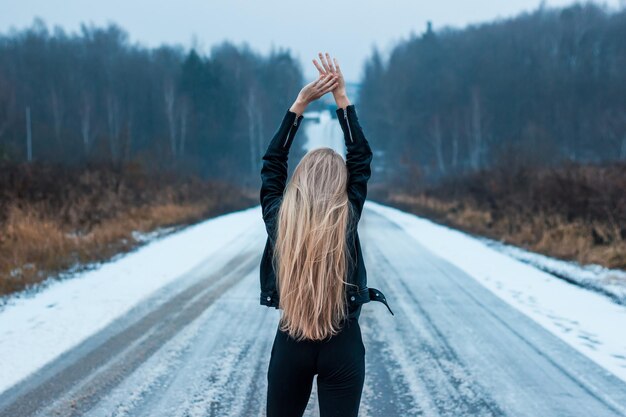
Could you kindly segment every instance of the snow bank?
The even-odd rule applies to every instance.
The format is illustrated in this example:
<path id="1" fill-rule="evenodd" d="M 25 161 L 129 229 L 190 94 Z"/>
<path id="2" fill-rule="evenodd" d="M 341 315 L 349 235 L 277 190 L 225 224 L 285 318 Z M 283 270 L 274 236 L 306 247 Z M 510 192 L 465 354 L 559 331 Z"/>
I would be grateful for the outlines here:
<path id="1" fill-rule="evenodd" d="M 576 263 L 553 258 L 510 245 L 488 239 L 481 239 L 485 243 L 501 252 L 544 271 L 577 285 L 584 287 L 597 292 L 603 294 L 619 304 L 626 305 L 626 271 L 605 268 L 599 265 L 580 265 Z"/>
<path id="2" fill-rule="evenodd" d="M 368 201 L 365 206 L 397 224 L 418 242 L 432 252 L 463 270 L 496 295 L 520 311 L 618 377 L 626 382 L 626 307 L 615 303 L 606 297 L 576 285 L 570 284 L 552 275 L 491 248 L 480 240 L 463 233 L 387 206 Z"/>
<path id="3" fill-rule="evenodd" d="M 260 205 L 252 208 L 210 219 L 148 243 L 138 249 L 101 266 L 97 269 L 78 274 L 73 278 L 51 283 L 34 295 L 10 297 L 0 312 L 0 393 L 49 362 L 105 327 L 159 289 L 172 282 L 244 233 L 254 230 L 264 230 L 257 225 L 262 224 Z"/>

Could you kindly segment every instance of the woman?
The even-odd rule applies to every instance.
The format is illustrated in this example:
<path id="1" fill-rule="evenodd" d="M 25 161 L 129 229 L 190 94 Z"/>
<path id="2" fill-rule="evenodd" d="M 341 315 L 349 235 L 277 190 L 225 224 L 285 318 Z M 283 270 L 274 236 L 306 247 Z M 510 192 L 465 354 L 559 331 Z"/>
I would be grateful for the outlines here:
<path id="1" fill-rule="evenodd" d="M 268 236 L 261 264 L 261 304 L 282 310 L 272 349 L 268 372 L 267 417 L 297 417 L 303 414 L 309 399 L 313 378 L 316 373 L 321 417 L 339 416 L 344 417 L 357 416 L 365 374 L 364 359 L 365 351 L 358 322 L 361 305 L 371 300 L 380 301 L 387 305 L 384 295 L 374 288 L 368 288 L 357 228 L 366 197 L 372 153 L 358 120 L 355 108 L 348 98 L 342 73 L 337 60 L 319 53 L 321 65 L 314 59 L 314 63 L 319 72 L 319 78 L 304 87 L 284 117 L 263 158 L 260 199 Z M 336 100 L 338 118 L 347 148 L 346 159 L 330 148 L 320 148 L 309 151 L 296 167 L 290 182 L 286 185 L 288 152 L 303 118 L 303 113 L 307 105 L 330 91 Z"/>

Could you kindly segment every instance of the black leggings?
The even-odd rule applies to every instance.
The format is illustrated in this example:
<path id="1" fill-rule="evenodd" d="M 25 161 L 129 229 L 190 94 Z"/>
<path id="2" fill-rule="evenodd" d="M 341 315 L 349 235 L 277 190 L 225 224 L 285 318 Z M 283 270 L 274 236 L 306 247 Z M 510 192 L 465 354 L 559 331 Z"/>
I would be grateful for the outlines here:
<path id="1" fill-rule="evenodd" d="M 313 377 L 317 374 L 318 397 L 321 417 L 357 417 L 364 382 L 365 370 L 364 360 L 365 352 L 358 320 L 350 318 L 338 334 L 324 341 L 316 341 L 306 340 L 297 342 L 283 331 L 277 330 L 272 349 L 268 372 L 267 417 L 301 417 L 306 407 L 311 393 Z"/>

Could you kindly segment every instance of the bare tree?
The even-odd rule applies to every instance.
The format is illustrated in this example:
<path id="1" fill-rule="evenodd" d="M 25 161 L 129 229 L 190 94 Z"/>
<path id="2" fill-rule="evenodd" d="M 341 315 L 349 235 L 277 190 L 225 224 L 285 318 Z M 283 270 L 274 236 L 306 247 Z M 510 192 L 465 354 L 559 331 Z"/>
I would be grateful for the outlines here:
<path id="1" fill-rule="evenodd" d="M 481 118 L 480 91 L 478 87 L 474 87 L 472 90 L 471 104 L 472 138 L 470 151 L 469 153 L 470 163 L 473 169 L 477 170 L 481 168 L 481 158 L 483 143 L 483 136 L 481 122 Z"/>
<path id="2" fill-rule="evenodd" d="M 189 105 L 188 100 L 184 97 L 182 97 L 179 103 L 178 111 L 179 125 L 180 128 L 179 133 L 179 146 L 178 153 L 181 157 L 185 155 L 185 148 L 187 136 L 188 126 L 189 109 Z"/>
<path id="3" fill-rule="evenodd" d="M 61 133 L 63 118 L 63 107 L 60 99 L 56 89 L 54 87 L 50 89 L 50 105 L 52 116 L 55 139 L 57 146 L 61 146 Z"/>
<path id="4" fill-rule="evenodd" d="M 177 146 L 176 105 L 176 92 L 174 87 L 174 83 L 171 79 L 167 79 L 164 83 L 163 92 L 164 96 L 165 112 L 168 125 L 170 144 L 170 148 L 173 158 L 176 158 L 177 154 Z"/>
<path id="5" fill-rule="evenodd" d="M 434 149 L 437 163 L 438 170 L 440 175 L 446 175 L 446 168 L 444 160 L 443 149 L 443 144 L 441 128 L 439 115 L 435 114 L 432 119 L 431 138 L 431 144 Z"/>
<path id="6" fill-rule="evenodd" d="M 250 88 L 245 105 L 246 113 L 247 113 L 249 146 L 250 156 L 250 170 L 252 175 L 258 171 L 258 156 L 261 152 L 261 148 L 257 149 L 257 144 L 255 140 L 255 133 L 257 129 L 257 122 L 256 113 L 258 112 L 258 108 L 255 91 Z"/>
<path id="7" fill-rule="evenodd" d="M 119 101 L 115 95 L 111 91 L 107 95 L 106 103 L 109 147 L 112 162 L 117 163 L 120 159 L 120 131 L 121 127 L 120 112 L 120 106 Z"/>

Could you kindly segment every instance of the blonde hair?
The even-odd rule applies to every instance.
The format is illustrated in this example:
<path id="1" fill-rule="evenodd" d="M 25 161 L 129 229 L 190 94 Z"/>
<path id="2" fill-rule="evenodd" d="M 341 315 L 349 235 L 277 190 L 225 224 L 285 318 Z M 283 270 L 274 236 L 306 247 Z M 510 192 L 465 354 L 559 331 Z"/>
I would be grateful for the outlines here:
<path id="1" fill-rule="evenodd" d="M 337 333 L 347 314 L 344 286 L 350 260 L 348 245 L 348 230 L 350 226 L 351 210 L 347 193 L 348 172 L 343 157 L 330 148 L 324 147 L 309 151 L 295 168 L 292 178 L 286 187 L 278 214 L 276 241 L 273 258 L 279 295 L 279 306 L 282 310 L 279 327 L 297 340 L 307 339 L 322 340 Z"/>

